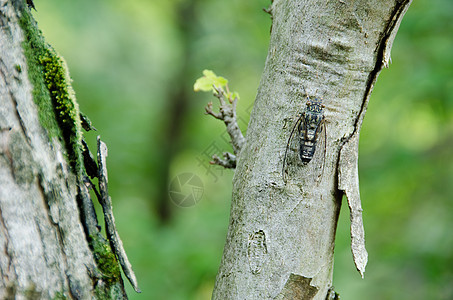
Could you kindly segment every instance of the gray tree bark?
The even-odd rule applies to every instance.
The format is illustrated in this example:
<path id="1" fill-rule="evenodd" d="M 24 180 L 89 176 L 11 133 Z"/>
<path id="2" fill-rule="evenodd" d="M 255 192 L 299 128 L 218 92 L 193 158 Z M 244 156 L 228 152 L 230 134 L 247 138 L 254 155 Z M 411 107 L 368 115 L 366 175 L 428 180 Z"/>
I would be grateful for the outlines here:
<path id="1" fill-rule="evenodd" d="M 43 112 L 44 102 L 51 103 L 52 94 L 49 81 L 45 83 L 44 66 L 39 64 L 50 57 L 37 56 L 54 51 L 43 40 L 31 16 L 29 7 L 21 0 L 10 1 L 0 0 L 0 202 L 0 299 L 127 299 L 117 261 L 106 239 L 101 236 L 88 190 L 84 168 L 68 158 L 72 155 L 68 146 L 79 133 L 71 132 L 75 136 L 64 137 L 66 129 L 54 130 L 51 124 L 62 124 L 56 109 Z M 59 74 L 66 72 L 59 63 L 63 61 L 55 56 L 52 62 Z M 69 85 L 59 86 L 71 99 L 73 92 Z M 102 150 L 100 160 L 105 170 L 106 150 Z M 78 115 L 71 115 L 75 122 L 80 130 L 80 119 Z M 109 243 L 122 244 L 115 236 Z M 78 112 L 75 101 L 72 108 Z M 109 200 L 108 194 L 102 197 Z M 80 146 L 79 140 L 74 147 Z M 106 174 L 104 169 L 99 173 Z M 106 186 L 106 176 L 103 180 Z"/>
<path id="2" fill-rule="evenodd" d="M 274 0 L 269 10 L 273 19 L 268 56 L 248 128 L 245 145 L 239 155 L 234 179 L 230 223 L 223 255 L 213 294 L 214 299 L 335 299 L 336 295 L 332 290 L 333 255 L 336 229 L 342 197 L 346 195 L 351 213 L 351 246 L 354 262 L 362 277 L 367 262 L 359 192 L 357 163 L 359 133 L 371 92 L 381 69 L 389 64 L 391 47 L 401 21 L 410 4 L 411 0 L 360 0 L 356 1 L 344 0 Z M 308 164 L 303 164 L 298 156 L 298 146 L 291 146 L 288 152 L 285 180 L 282 175 L 283 161 L 288 139 L 298 116 L 306 106 L 307 98 L 321 98 L 324 106 L 324 129 L 317 140 L 317 148 L 313 158 Z"/>

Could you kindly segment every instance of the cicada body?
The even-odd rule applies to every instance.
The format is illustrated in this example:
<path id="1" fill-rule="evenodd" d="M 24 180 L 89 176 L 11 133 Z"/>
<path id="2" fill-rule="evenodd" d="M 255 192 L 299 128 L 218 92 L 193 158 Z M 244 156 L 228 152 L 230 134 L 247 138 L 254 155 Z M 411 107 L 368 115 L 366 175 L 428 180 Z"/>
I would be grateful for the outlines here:
<path id="1" fill-rule="evenodd" d="M 324 119 L 323 110 L 323 106 L 320 99 L 314 98 L 312 101 L 308 100 L 306 109 L 302 116 L 302 119 L 299 123 L 299 139 L 300 145 L 299 152 L 301 160 L 305 164 L 309 163 L 312 159 L 314 155 L 316 148 L 316 144 L 319 133 L 321 130 L 321 125 Z"/>

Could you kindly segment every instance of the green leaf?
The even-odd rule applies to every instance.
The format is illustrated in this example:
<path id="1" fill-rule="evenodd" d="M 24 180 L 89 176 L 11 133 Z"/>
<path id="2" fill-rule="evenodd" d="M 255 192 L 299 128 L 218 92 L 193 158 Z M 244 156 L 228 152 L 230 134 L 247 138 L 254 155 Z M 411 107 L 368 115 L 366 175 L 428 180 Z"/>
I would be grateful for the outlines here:
<path id="1" fill-rule="evenodd" d="M 239 93 L 237 92 L 233 92 L 231 96 L 231 98 L 233 101 L 236 97 L 238 101 L 240 98 Z"/>
<path id="2" fill-rule="evenodd" d="M 209 70 L 204 70 L 203 73 L 204 76 L 197 79 L 194 85 L 194 91 L 214 91 L 213 86 L 224 88 L 228 82 L 228 80 L 223 77 L 219 76 L 216 75 L 213 71 Z"/>

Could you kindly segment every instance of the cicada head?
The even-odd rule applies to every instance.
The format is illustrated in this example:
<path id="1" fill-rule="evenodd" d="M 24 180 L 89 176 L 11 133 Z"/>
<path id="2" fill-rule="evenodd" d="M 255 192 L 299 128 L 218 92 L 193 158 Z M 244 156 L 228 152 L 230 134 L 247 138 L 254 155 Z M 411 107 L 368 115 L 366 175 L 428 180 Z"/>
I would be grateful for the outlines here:
<path id="1" fill-rule="evenodd" d="M 317 113 L 322 113 L 324 106 L 322 103 L 322 100 L 319 98 L 313 97 L 315 98 L 309 98 L 306 104 L 307 106 L 307 110 L 308 112 Z"/>

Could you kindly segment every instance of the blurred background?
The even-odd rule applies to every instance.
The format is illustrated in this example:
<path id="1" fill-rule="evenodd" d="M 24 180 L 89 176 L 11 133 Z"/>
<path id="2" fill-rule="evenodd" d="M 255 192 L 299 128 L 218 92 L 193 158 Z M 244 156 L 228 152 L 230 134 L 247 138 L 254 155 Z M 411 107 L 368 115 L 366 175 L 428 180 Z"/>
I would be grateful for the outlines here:
<path id="1" fill-rule="evenodd" d="M 204 105 L 214 99 L 209 93 L 193 93 L 193 84 L 206 68 L 229 79 L 230 87 L 241 94 L 237 112 L 244 132 L 266 58 L 271 20 L 262 10 L 270 1 L 174 0 L 160 1 L 80 0 L 76 1 L 37 0 L 34 14 L 47 40 L 67 60 L 80 107 L 90 118 L 98 131 L 87 135 L 91 149 L 95 149 L 95 138 L 98 133 L 109 147 L 108 167 L 110 188 L 117 226 L 143 292 L 137 295 L 126 282 L 129 299 L 209 299 L 222 253 L 228 223 L 233 171 L 209 166 L 209 156 L 229 149 L 223 124 L 204 114 Z M 343 299 L 453 299 L 453 2 L 449 0 L 414 1 L 404 18 L 394 44 L 390 68 L 382 71 L 372 95 L 361 134 L 359 169 L 369 261 L 364 280 L 355 270 L 350 250 L 349 224 L 347 207 L 344 202 L 340 218 L 335 253 L 334 286 Z M 172 179 L 183 173 L 196 174 L 203 184 L 203 195 L 196 207 L 180 208 L 169 201 L 169 186 Z"/>

